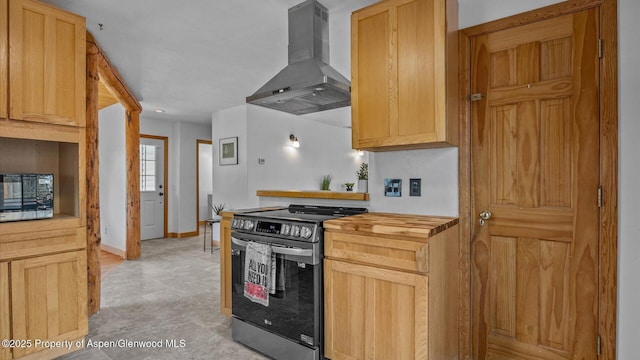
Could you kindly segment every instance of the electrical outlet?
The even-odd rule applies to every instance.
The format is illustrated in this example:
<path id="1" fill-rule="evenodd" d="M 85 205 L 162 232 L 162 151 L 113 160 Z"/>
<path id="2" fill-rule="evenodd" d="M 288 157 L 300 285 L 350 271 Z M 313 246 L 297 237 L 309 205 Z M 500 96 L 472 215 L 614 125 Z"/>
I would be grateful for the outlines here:
<path id="1" fill-rule="evenodd" d="M 410 187 L 410 196 L 421 196 L 421 179 L 419 178 L 411 178 L 409 183 Z"/>
<path id="2" fill-rule="evenodd" d="M 261 158 L 258 159 L 258 164 L 260 165 L 264 165 L 265 163 L 265 159 Z"/>
<path id="3" fill-rule="evenodd" d="M 108 234 L 108 227 L 105 227 L 104 229 L 104 233 L 105 235 Z"/>

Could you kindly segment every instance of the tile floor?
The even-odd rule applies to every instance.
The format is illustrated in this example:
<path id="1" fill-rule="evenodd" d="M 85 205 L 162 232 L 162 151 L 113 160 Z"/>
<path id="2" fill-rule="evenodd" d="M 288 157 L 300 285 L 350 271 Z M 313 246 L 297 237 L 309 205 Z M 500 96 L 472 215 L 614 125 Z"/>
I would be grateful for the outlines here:
<path id="1" fill-rule="evenodd" d="M 101 311 L 89 318 L 89 333 L 86 342 L 129 340 L 134 341 L 163 341 L 163 348 L 149 348 L 86 348 L 59 358 L 68 360 L 75 359 L 125 359 L 129 360 L 142 359 L 267 359 L 249 349 L 231 340 L 230 320 L 219 312 L 219 251 L 202 251 L 202 236 L 182 239 L 159 239 L 142 241 L 142 258 L 134 261 L 125 261 L 110 272 L 102 282 Z M 165 341 L 174 339 L 178 341 L 183 340 L 184 347 L 168 348 Z"/>

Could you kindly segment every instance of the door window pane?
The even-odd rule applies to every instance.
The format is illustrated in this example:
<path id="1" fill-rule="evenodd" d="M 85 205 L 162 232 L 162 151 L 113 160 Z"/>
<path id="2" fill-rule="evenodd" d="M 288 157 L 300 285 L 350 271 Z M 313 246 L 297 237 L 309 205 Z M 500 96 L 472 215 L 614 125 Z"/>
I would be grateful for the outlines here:
<path id="1" fill-rule="evenodd" d="M 140 191 L 156 191 L 156 147 L 152 145 L 146 145 L 140 144 Z"/>

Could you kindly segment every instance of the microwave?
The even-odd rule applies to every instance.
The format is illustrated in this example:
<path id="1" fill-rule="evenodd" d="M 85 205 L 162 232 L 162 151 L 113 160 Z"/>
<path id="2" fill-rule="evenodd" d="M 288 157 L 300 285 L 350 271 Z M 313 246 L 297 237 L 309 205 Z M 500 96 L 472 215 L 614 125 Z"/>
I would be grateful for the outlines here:
<path id="1" fill-rule="evenodd" d="M 52 174 L 14 174 L 0 173 L 0 222 L 18 221 L 40 219 L 52 218 L 54 211 L 53 203 L 54 189 L 54 178 Z"/>

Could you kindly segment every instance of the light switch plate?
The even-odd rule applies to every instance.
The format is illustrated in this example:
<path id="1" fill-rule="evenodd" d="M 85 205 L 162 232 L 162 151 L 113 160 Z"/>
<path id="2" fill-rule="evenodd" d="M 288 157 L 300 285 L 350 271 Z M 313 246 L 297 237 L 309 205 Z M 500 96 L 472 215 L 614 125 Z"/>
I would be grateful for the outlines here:
<path id="1" fill-rule="evenodd" d="M 421 179 L 419 178 L 411 178 L 409 182 L 410 190 L 410 196 L 421 196 Z"/>

